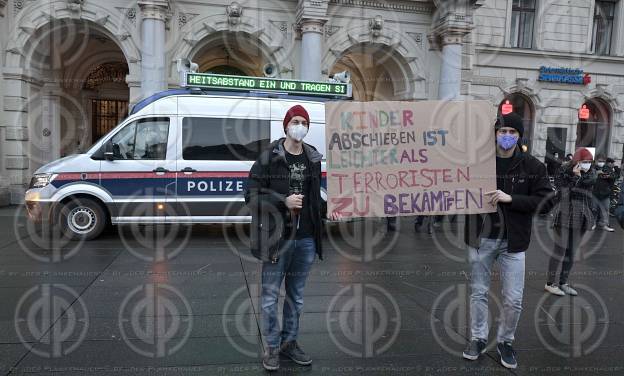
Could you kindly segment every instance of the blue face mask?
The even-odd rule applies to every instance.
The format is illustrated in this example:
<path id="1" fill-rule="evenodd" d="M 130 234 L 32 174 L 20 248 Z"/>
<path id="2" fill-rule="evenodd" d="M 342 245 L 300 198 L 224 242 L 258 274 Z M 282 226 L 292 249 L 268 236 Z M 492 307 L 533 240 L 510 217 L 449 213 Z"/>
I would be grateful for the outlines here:
<path id="1" fill-rule="evenodd" d="M 509 150 L 513 148 L 517 143 L 519 137 L 515 135 L 505 134 L 503 135 L 498 135 L 497 138 L 497 142 L 500 147 L 505 150 Z"/>

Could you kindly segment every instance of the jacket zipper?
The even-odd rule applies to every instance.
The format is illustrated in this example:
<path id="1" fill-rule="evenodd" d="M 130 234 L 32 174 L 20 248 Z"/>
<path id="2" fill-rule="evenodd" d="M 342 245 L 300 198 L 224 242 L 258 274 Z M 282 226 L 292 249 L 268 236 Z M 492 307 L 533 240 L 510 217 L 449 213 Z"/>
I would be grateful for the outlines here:
<path id="1" fill-rule="evenodd" d="M 282 228 L 282 233 L 281 233 L 277 243 L 277 246 L 271 259 L 271 262 L 274 264 L 278 262 L 278 255 L 280 247 L 280 244 L 284 235 L 284 228 Z M 288 187 L 290 187 L 291 179 L 289 170 L 287 173 L 287 177 Z M 288 171 L 288 163 L 286 159 L 285 152 L 286 152 L 284 149 L 284 155 L 282 156 Z M 283 148 L 283 143 L 282 146 Z"/>
<path id="2" fill-rule="evenodd" d="M 507 221 L 507 216 L 506 209 L 503 205 L 502 210 L 504 218 L 505 229 L 507 237 L 508 247 L 509 245 L 509 227 Z M 520 164 L 520 160 L 518 162 L 510 167 L 507 172 L 508 174 Z M 511 190 L 509 194 L 510 195 L 510 197 L 513 192 L 514 185 L 515 181 L 515 176 L 512 176 L 512 181 Z M 507 186 L 507 181 L 505 178 L 504 183 L 504 188 L 508 187 Z"/>
<path id="3" fill-rule="evenodd" d="M 506 233 L 507 237 L 507 241 L 509 241 L 509 231 L 508 231 L 506 211 L 504 207 L 502 207 L 503 219 L 505 226 Z M 479 240 L 480 240 L 482 236 L 485 223 L 485 221 L 482 221 L 480 233 L 479 231 Z M 508 173 L 517 166 L 520 162 L 519 160 L 517 163 L 513 165 L 508 169 Z M 505 178 L 503 186 L 503 191 L 507 186 L 507 181 Z M 512 177 L 512 193 L 515 179 L 515 177 Z"/>

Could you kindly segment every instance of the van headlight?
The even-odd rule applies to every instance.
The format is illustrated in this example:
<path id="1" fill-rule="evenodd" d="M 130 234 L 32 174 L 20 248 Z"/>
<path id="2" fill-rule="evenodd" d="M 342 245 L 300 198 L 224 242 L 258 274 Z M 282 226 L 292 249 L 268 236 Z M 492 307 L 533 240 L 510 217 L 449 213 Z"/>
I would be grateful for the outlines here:
<path id="1" fill-rule="evenodd" d="M 46 173 L 42 174 L 36 174 L 32 177 L 29 188 L 42 188 L 46 186 L 52 182 L 57 175 L 55 174 L 49 173 Z"/>

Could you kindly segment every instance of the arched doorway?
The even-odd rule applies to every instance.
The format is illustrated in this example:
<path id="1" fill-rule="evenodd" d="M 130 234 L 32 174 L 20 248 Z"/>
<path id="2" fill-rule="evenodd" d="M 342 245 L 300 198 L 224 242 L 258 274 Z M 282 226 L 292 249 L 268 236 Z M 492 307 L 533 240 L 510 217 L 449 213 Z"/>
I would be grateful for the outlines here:
<path id="1" fill-rule="evenodd" d="M 407 98 L 410 92 L 408 72 L 403 69 L 406 65 L 399 54 L 387 46 L 369 43 L 362 43 L 348 49 L 334 65 L 330 71 L 330 75 L 344 71 L 350 72 L 353 89 L 353 99 L 359 101 L 388 100 L 399 100 Z"/>
<path id="2" fill-rule="evenodd" d="M 205 73 L 220 74 L 226 75 L 247 76 L 247 74 L 243 71 L 233 66 L 229 65 L 219 65 L 208 69 Z"/>
<path id="3" fill-rule="evenodd" d="M 528 97 L 520 93 L 512 93 L 505 97 L 499 105 L 499 113 L 505 114 L 511 111 L 521 116 L 523 120 L 524 130 L 524 136 L 523 134 L 522 144 L 526 146 L 529 152 L 532 151 L 534 115 L 535 113 L 533 104 Z"/>
<path id="4" fill-rule="evenodd" d="M 589 115 L 586 119 L 579 118 L 576 130 L 576 147 L 586 147 L 595 148 L 595 155 L 602 154 L 609 155 L 609 143 L 611 127 L 611 109 L 608 103 L 599 98 L 592 98 L 583 104 L 589 111 Z"/>
<path id="5" fill-rule="evenodd" d="M 125 114 L 129 97 L 129 89 L 125 79 L 129 71 L 126 59 L 118 44 L 97 24 L 86 21 L 67 19 L 56 19 L 34 31 L 28 62 L 28 67 L 36 78 L 28 87 L 27 120 L 29 132 L 30 164 L 32 169 L 60 157 L 85 150 L 99 137 L 116 125 L 122 116 L 117 114 L 113 120 L 108 120 L 102 127 L 94 124 L 112 115 L 103 106 L 98 108 L 97 101 L 115 100 L 119 102 L 119 112 Z"/>
<path id="6" fill-rule="evenodd" d="M 191 60 L 199 65 L 199 72 L 203 72 L 245 76 L 263 76 L 263 66 L 271 61 L 262 48 L 261 42 L 244 33 L 226 32 L 219 32 L 210 35 L 203 40 L 198 46 L 195 53 L 191 56 Z"/>
<path id="7" fill-rule="evenodd" d="M 127 116 L 128 110 L 127 85 L 124 80 L 128 73 L 128 69 L 127 65 L 121 62 L 111 62 L 101 64 L 94 68 L 87 77 L 84 86 L 85 91 L 89 93 L 88 98 L 90 102 L 91 136 L 91 143 L 94 143 L 111 130 Z"/>

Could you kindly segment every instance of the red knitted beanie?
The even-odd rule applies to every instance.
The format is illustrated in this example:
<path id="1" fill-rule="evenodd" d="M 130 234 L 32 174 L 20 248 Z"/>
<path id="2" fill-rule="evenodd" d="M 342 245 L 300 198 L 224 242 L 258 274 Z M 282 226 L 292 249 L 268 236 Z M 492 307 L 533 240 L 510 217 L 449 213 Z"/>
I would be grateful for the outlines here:
<path id="1" fill-rule="evenodd" d="M 296 116 L 300 116 L 304 118 L 307 122 L 309 128 L 310 121 L 308 112 L 307 112 L 303 106 L 299 105 L 296 105 L 292 107 L 287 111 L 283 121 L 283 125 L 284 131 L 286 134 L 286 129 L 288 124 L 292 118 Z"/>
<path id="2" fill-rule="evenodd" d="M 579 162 L 585 160 L 593 160 L 593 156 L 591 152 L 588 149 L 584 148 L 579 148 L 575 153 L 573 157 L 573 161 L 578 163 Z"/>

